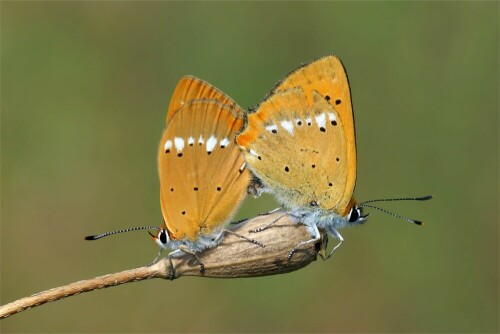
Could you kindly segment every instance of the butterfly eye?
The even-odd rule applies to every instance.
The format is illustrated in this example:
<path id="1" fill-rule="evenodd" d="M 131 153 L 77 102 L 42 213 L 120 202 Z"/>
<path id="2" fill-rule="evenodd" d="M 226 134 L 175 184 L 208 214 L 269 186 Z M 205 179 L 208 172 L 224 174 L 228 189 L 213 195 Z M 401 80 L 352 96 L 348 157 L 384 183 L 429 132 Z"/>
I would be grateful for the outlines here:
<path id="1" fill-rule="evenodd" d="M 161 229 L 158 235 L 158 240 L 164 245 L 168 243 L 168 239 L 169 239 L 165 229 Z"/>
<path id="2" fill-rule="evenodd" d="M 360 215 L 360 210 L 357 206 L 353 206 L 350 211 L 348 217 L 348 221 L 352 223 L 357 221 L 359 219 Z"/>

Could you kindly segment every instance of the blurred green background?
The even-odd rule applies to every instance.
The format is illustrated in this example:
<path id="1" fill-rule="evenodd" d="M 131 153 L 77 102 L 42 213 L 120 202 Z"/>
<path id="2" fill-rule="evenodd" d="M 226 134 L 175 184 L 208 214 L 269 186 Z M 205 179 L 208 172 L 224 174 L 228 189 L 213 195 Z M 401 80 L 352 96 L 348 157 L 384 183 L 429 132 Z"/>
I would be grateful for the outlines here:
<path id="1" fill-rule="evenodd" d="M 330 262 L 319 261 L 295 273 L 271 277 L 234 280 L 183 278 L 176 281 L 151 280 L 90 293 L 31 309 L 1 322 L 1 332 L 494 332 L 499 330 L 498 226 L 499 116 L 499 2 L 311 2 L 188 2 L 1 2 L 1 300 L 2 304 L 55 286 L 147 264 L 158 252 L 146 233 L 132 233 L 94 243 L 82 241 L 85 235 L 131 226 L 160 224 L 156 151 L 171 93 L 180 77 L 189 73 L 204 79 L 223 90 L 245 108 L 254 106 L 281 77 L 302 63 L 332 53 L 339 55 L 348 71 L 355 111 L 359 161 L 356 197 L 360 200 L 399 196 L 435 194 L 433 202 L 394 203 L 383 207 L 426 222 L 421 228 L 376 212 L 362 228 L 342 230 L 346 243 Z M 252 216 L 276 205 L 268 198 L 247 201 L 238 218 Z"/>

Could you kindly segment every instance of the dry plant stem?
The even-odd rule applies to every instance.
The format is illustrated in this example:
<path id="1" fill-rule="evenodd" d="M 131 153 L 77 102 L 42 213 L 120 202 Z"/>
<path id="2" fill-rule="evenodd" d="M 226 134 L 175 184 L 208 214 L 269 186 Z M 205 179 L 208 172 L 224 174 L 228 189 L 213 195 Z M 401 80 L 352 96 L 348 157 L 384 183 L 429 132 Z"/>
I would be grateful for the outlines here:
<path id="1" fill-rule="evenodd" d="M 292 223 L 286 215 L 269 228 L 258 233 L 249 233 L 248 231 L 265 225 L 281 215 L 281 211 L 276 213 L 251 219 L 241 223 L 231 230 L 239 234 L 264 243 L 264 248 L 233 235 L 227 235 L 222 243 L 217 247 L 199 254 L 205 266 L 205 271 L 201 273 L 199 264 L 195 258 L 188 254 L 171 260 L 175 269 L 173 276 L 169 259 L 165 258 L 153 265 L 101 276 L 91 279 L 79 281 L 65 286 L 52 289 L 0 306 L 0 320 L 22 311 L 42 304 L 89 291 L 152 278 L 174 279 L 184 276 L 196 276 L 218 278 L 231 278 L 254 277 L 287 273 L 301 268 L 316 260 L 317 253 L 322 247 L 323 243 L 310 244 L 296 252 L 288 262 L 287 256 L 291 249 L 300 242 L 312 238 L 303 225 Z"/>

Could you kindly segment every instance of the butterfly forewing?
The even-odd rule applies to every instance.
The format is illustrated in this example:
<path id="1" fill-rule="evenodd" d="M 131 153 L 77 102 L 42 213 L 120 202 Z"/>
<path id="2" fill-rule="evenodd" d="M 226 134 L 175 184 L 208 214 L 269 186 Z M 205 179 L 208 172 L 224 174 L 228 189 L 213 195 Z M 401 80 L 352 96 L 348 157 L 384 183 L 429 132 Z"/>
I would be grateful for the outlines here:
<path id="1" fill-rule="evenodd" d="M 200 79 L 192 76 L 185 76 L 180 80 L 175 89 L 171 99 L 166 119 L 167 125 L 176 112 L 180 110 L 185 104 L 193 101 L 202 99 L 209 100 L 216 100 L 223 104 L 235 106 L 238 109 L 240 109 L 236 102 L 215 87 Z"/>
<path id="2" fill-rule="evenodd" d="M 231 100 L 227 97 L 221 100 L 213 99 L 214 95 L 209 95 L 212 99 L 204 99 L 200 94 L 193 94 L 197 99 L 186 101 L 180 109 L 175 111 L 169 120 L 160 142 L 158 153 L 158 164 L 160 179 L 160 194 L 162 211 L 166 227 L 169 231 L 172 239 L 188 238 L 194 241 L 199 233 L 207 234 L 229 220 L 245 196 L 251 173 L 242 168 L 244 159 L 234 141 L 234 136 L 243 127 L 243 112 L 235 103 L 223 104 Z M 200 88 L 206 92 L 215 90 L 212 86 Z M 190 85 L 199 89 L 197 85 Z M 209 85 L 203 82 L 203 86 Z"/>
<path id="3" fill-rule="evenodd" d="M 248 127 L 237 139 L 238 144 L 243 147 L 245 156 L 253 170 L 272 188 L 276 189 L 275 193 L 285 203 L 291 206 L 304 207 L 317 205 L 323 210 L 333 210 L 344 216 L 347 212 L 353 194 L 356 175 L 356 153 L 352 109 L 347 78 L 341 63 L 336 57 L 329 56 L 300 68 L 281 81 L 270 96 L 259 105 L 256 112 L 248 116 Z"/>

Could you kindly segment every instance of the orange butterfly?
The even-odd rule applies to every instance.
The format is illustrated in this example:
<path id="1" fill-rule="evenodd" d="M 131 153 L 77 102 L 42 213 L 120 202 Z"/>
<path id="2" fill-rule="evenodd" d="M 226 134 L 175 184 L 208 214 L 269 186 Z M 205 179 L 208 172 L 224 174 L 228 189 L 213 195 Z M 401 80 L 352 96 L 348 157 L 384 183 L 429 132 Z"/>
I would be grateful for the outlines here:
<path id="1" fill-rule="evenodd" d="M 139 227 L 87 237 L 88 240 L 95 240 L 116 233 L 145 229 L 158 229 L 157 235 L 150 234 L 160 247 L 160 251 L 154 262 L 158 259 L 163 249 L 170 248 L 175 250 L 169 256 L 176 256 L 187 252 L 197 258 L 203 271 L 204 265 L 196 254 L 205 249 L 217 246 L 226 232 L 262 246 L 259 242 L 247 238 L 225 229 L 225 227 L 245 197 L 251 180 L 251 174 L 245 167 L 246 163 L 234 141 L 235 134 L 241 130 L 244 124 L 244 111 L 230 98 L 211 85 L 195 77 L 187 76 L 180 80 L 172 96 L 166 119 L 166 125 L 158 149 L 158 167 L 160 182 L 160 201 L 164 222 L 161 227 Z"/>
<path id="2" fill-rule="evenodd" d="M 329 258 L 344 240 L 337 229 L 350 225 L 361 224 L 368 217 L 362 214 L 362 206 L 371 207 L 365 203 L 357 205 L 353 197 L 356 180 L 356 146 L 354 120 L 349 85 L 345 70 L 339 59 L 334 56 L 327 56 L 300 67 L 281 80 L 266 98 L 257 106 L 256 111 L 248 116 L 248 125 L 244 131 L 235 138 L 241 148 L 250 168 L 261 181 L 266 189 L 274 194 L 280 202 L 290 209 L 288 213 L 293 219 L 306 225 L 314 238 L 298 244 L 290 253 L 289 258 L 303 244 L 315 242 L 320 239 L 319 227 L 340 240 L 339 244 L 332 249 Z M 429 197 L 411 199 L 424 200 Z M 405 219 L 418 224 L 421 222 Z"/>

